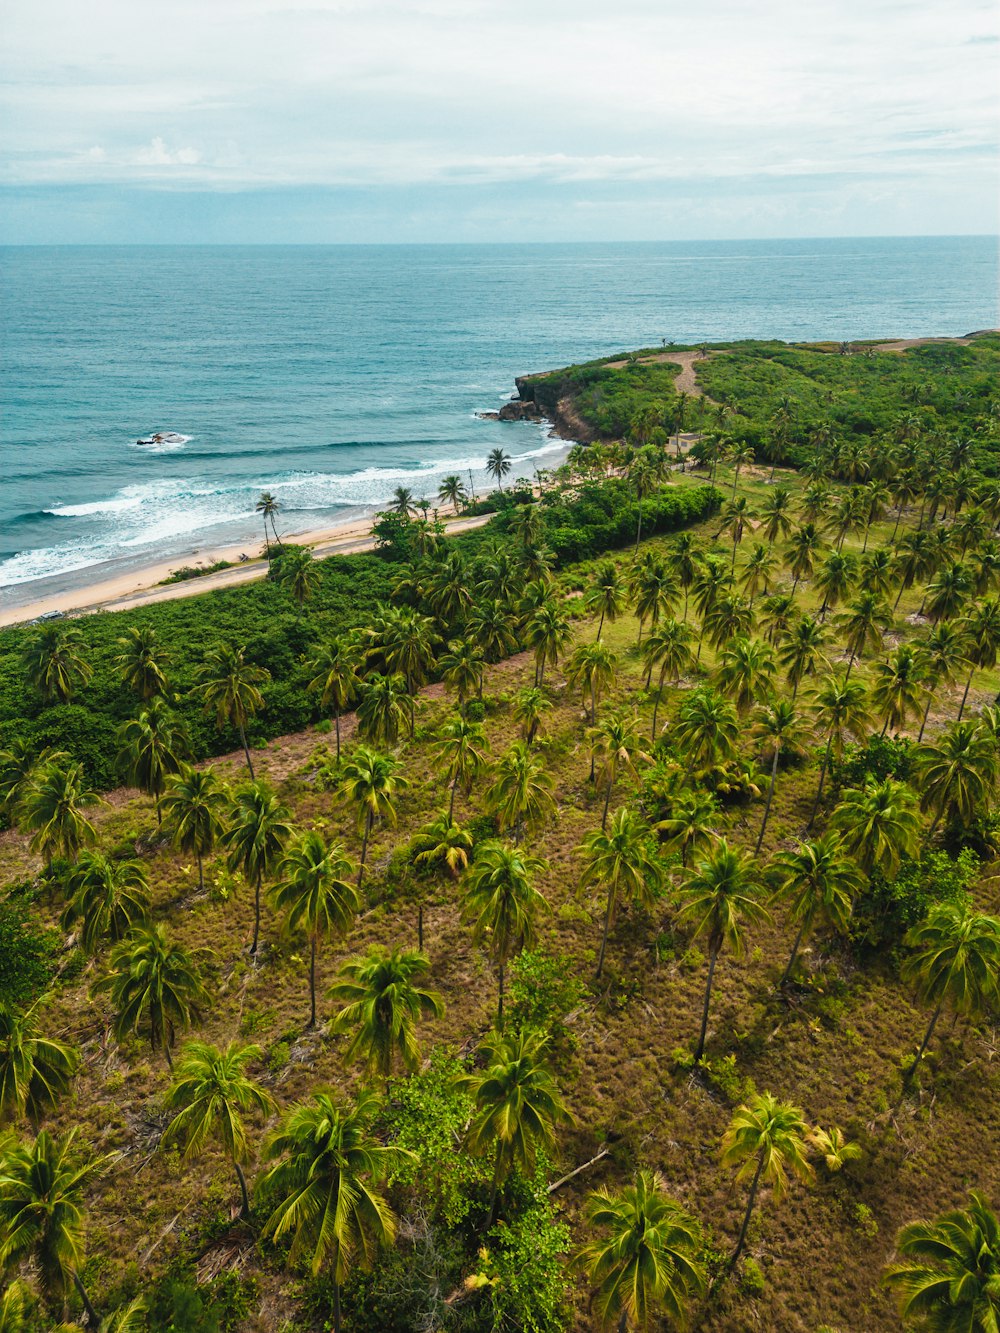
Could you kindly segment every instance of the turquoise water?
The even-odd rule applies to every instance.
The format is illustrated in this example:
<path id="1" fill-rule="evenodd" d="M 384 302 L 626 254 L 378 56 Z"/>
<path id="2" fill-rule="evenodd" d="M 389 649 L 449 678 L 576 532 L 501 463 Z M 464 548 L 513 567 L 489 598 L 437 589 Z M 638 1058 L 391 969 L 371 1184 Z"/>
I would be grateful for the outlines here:
<path id="1" fill-rule="evenodd" d="M 997 324 L 997 242 L 976 237 L 567 246 L 30 248 L 1 251 L 3 308 L 0 461 L 0 597 L 15 604 L 212 543 L 259 540 L 253 501 L 267 487 L 282 501 L 285 532 L 317 527 L 375 509 L 399 484 L 433 498 L 441 475 L 471 469 L 478 483 L 487 452 L 500 444 L 513 456 L 515 477 L 559 458 L 561 449 L 537 424 L 481 422 L 474 413 L 498 407 L 512 393 L 514 376 L 641 345 L 751 337 L 785 338 L 956 335 Z M 138 447 L 135 440 L 161 429 L 190 437 L 179 446 Z"/>

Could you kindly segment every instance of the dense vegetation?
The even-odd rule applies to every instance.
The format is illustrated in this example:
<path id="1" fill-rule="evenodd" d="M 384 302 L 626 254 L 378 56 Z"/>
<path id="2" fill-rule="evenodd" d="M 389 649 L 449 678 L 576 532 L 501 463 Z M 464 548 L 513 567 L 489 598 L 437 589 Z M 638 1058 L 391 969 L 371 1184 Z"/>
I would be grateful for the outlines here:
<path id="1" fill-rule="evenodd" d="M 615 403 L 612 437 L 575 450 L 534 500 L 499 487 L 487 528 L 449 540 L 402 495 L 380 522 L 378 555 L 318 562 L 294 547 L 275 550 L 271 578 L 255 587 L 4 634 L 0 673 L 4 888 L 0 927 L 0 1330 L 41 1331 L 66 1318 L 108 1329 L 478 1330 L 699 1327 L 714 1330 L 992 1329 L 1000 1315 L 996 1028 L 1000 1010 L 1000 937 L 995 878 L 1000 780 L 1000 491 L 990 475 L 998 416 L 984 399 L 971 417 L 951 396 L 950 362 L 918 368 L 934 406 L 892 414 L 867 376 L 873 357 L 767 346 L 706 358 L 698 375 L 718 401 L 749 377 L 724 431 L 707 400 L 680 411 L 668 363 L 600 365 L 577 411 Z M 748 439 L 772 408 L 771 369 L 787 356 L 819 358 L 879 424 L 866 434 L 841 421 L 838 394 L 794 400 L 780 456 L 770 424 L 761 468 Z M 669 438 L 701 422 L 686 454 Z M 560 395 L 590 370 L 557 375 Z M 132 785 L 99 798 L 120 772 Z"/>

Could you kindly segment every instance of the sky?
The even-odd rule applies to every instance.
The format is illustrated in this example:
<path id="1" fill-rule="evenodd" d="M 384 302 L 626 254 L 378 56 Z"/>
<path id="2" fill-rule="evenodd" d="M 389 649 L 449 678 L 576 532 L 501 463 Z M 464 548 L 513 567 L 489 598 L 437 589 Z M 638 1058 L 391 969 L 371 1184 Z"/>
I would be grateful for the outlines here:
<path id="1" fill-rule="evenodd" d="M 615 241 L 811 236 L 997 233 L 1000 193 L 1000 5 L 990 0 L 581 0 L 39 0 L 5 0 L 0 27 L 0 243 L 331 243 Z"/>

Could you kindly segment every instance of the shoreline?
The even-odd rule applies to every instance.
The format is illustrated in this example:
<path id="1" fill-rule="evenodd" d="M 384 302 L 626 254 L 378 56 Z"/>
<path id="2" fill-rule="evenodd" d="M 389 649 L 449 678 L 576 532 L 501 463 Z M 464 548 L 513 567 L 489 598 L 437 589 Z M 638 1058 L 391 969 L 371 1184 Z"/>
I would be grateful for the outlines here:
<path id="1" fill-rule="evenodd" d="M 24 624 L 54 610 L 63 611 L 68 618 L 105 611 L 127 610 L 139 606 L 245 584 L 266 577 L 268 562 L 262 550 L 245 563 L 237 563 L 247 545 L 243 544 L 196 551 L 195 555 L 159 562 L 58 594 L 50 594 L 18 607 L 0 608 L 0 629 Z M 373 517 L 323 528 L 281 534 L 287 543 L 311 547 L 315 558 L 374 550 Z M 210 565 L 221 560 L 237 561 L 232 567 L 167 585 L 162 582 L 178 569 L 197 563 Z M 464 518 L 441 507 L 447 532 L 460 532 L 485 524 L 493 514 Z"/>
<path id="2" fill-rule="evenodd" d="M 106 611 L 119 611 L 253 582 L 266 576 L 269 566 L 261 543 L 235 543 L 195 549 L 192 553 L 146 564 L 107 578 L 98 578 L 74 588 L 38 596 L 20 606 L 0 607 L 0 629 L 26 624 L 56 610 L 71 618 Z M 311 547 L 315 558 L 363 553 L 374 549 L 373 527 L 377 513 L 368 516 L 318 528 L 280 534 L 286 542 Z M 448 533 L 458 533 L 486 524 L 493 514 L 464 518 L 445 504 L 437 507 Z M 233 562 L 232 567 L 166 585 L 162 581 L 178 570 L 200 564 L 208 566 L 224 560 Z M 549 438 L 561 440 L 566 449 L 553 465 L 560 466 L 574 441 L 558 430 L 555 422 L 550 421 Z M 247 562 L 239 563 L 241 554 L 255 552 Z M 476 501 L 484 493 L 478 492 L 469 498 Z"/>

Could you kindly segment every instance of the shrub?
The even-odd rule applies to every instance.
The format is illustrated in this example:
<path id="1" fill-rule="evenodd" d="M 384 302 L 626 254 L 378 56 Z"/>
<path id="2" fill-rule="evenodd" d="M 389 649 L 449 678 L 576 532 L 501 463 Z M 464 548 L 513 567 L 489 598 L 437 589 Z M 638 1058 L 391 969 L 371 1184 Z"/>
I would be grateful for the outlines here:
<path id="1" fill-rule="evenodd" d="M 53 930 L 46 929 L 33 920 L 26 905 L 9 900 L 0 903 L 0 1003 L 18 1007 L 28 1004 L 46 989 L 54 973 L 54 961 L 59 945 L 58 934 Z"/>
<path id="2" fill-rule="evenodd" d="M 873 873 L 853 909 L 850 926 L 850 938 L 856 947 L 867 949 L 899 944 L 909 928 L 924 919 L 931 907 L 939 903 L 959 901 L 968 896 L 981 868 L 980 860 L 971 849 L 963 849 L 955 859 L 943 851 L 925 853 L 920 859 L 905 862 L 896 877 L 890 881 L 878 870 Z"/>

